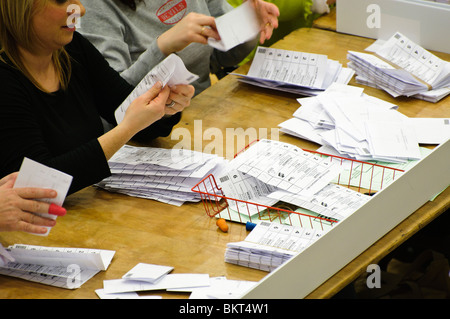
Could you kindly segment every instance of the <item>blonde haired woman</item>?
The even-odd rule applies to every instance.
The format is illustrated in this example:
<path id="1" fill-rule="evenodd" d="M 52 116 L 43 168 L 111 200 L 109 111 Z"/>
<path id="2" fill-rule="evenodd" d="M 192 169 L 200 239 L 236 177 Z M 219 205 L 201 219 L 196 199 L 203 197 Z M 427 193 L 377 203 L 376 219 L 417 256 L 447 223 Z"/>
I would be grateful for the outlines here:
<path id="1" fill-rule="evenodd" d="M 168 135 L 173 127 L 180 119 L 180 112 L 189 105 L 194 90 L 192 86 L 180 85 L 173 89 L 156 85 L 133 102 L 128 109 L 123 121 L 104 134 L 101 117 L 116 125 L 113 112 L 134 88 L 111 68 L 101 54 L 82 36 L 77 31 L 71 22 L 74 15 L 72 8 L 76 8 L 80 16 L 84 15 L 85 9 L 79 0 L 1 0 L 0 6 L 0 145 L 2 152 L 0 159 L 0 177 L 18 170 L 24 157 L 28 157 L 34 160 L 67 173 L 74 177 L 70 193 L 95 183 L 110 175 L 107 160 L 122 146 L 139 133 L 140 137 L 149 139 Z M 171 108 L 165 106 L 173 101 L 175 105 Z"/>

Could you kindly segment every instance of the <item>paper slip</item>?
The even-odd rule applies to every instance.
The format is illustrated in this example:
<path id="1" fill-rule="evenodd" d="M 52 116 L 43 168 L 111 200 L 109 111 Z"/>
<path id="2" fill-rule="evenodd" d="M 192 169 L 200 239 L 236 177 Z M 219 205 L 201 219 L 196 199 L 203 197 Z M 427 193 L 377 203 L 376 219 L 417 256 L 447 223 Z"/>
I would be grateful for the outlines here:
<path id="1" fill-rule="evenodd" d="M 247 291 L 255 286 L 258 282 L 250 281 L 230 280 L 225 277 L 215 277 L 211 278 L 209 287 L 194 288 L 191 293 L 189 299 L 235 299 L 240 297 Z"/>
<path id="2" fill-rule="evenodd" d="M 416 136 L 419 143 L 426 144 L 439 144 L 443 143 L 450 138 L 450 118 L 408 118 L 407 121 L 410 125 L 414 131 Z"/>
<path id="3" fill-rule="evenodd" d="M 104 289 L 96 289 L 95 292 L 100 299 L 162 299 L 162 297 L 160 296 L 145 295 L 143 296 L 138 295 L 136 292 L 116 293 L 106 293 L 105 294 Z"/>
<path id="4" fill-rule="evenodd" d="M 62 288 L 71 289 L 78 288 L 100 271 L 105 271 L 108 267 L 116 251 L 94 249 L 76 248 L 50 247 L 27 245 L 17 244 L 9 247 L 7 250 L 14 259 L 14 262 L 9 262 L 0 268 L 0 274 L 24 279 Z"/>
<path id="5" fill-rule="evenodd" d="M 251 216 L 259 213 L 265 208 L 254 205 L 249 205 L 248 202 L 254 203 L 267 206 L 271 206 L 278 201 L 266 196 L 275 191 L 275 187 L 262 182 L 253 176 L 246 174 L 234 169 L 232 169 L 224 175 L 219 177 L 220 186 L 225 196 L 229 198 L 237 199 L 237 207 L 232 207 L 242 212 L 247 212 Z"/>
<path id="6" fill-rule="evenodd" d="M 355 191 L 349 188 L 338 185 L 328 184 L 327 186 L 311 197 L 307 198 L 303 198 L 302 196 L 284 191 L 277 191 L 268 195 L 269 197 L 296 205 L 312 211 L 323 216 L 341 221 L 342 220 L 350 215 L 360 207 L 366 203 L 371 197 Z"/>
<path id="7" fill-rule="evenodd" d="M 167 85 L 171 86 L 181 84 L 188 84 L 198 79 L 198 76 L 188 71 L 180 57 L 175 54 L 171 54 L 152 69 L 140 82 L 131 93 L 115 111 L 115 117 L 118 125 L 123 119 L 126 111 L 129 105 L 138 97 L 147 91 L 159 81 L 163 84 L 163 86 Z"/>
<path id="8" fill-rule="evenodd" d="M 63 206 L 63 204 L 73 179 L 70 175 L 64 173 L 36 162 L 28 158 L 24 158 L 23 162 L 19 171 L 19 173 L 14 185 L 14 188 L 30 187 L 35 187 L 51 189 L 55 190 L 57 193 L 57 197 L 50 199 L 42 199 L 42 201 L 55 204 L 59 206 Z M 44 214 L 36 214 L 37 215 L 52 219 L 56 219 L 56 215 Z M 47 236 L 52 228 L 47 226 L 47 232 L 41 236 Z"/>
<path id="9" fill-rule="evenodd" d="M 145 281 L 130 280 L 124 279 L 104 280 L 104 293 L 119 293 L 135 291 L 163 290 L 167 289 L 176 288 L 201 287 L 210 286 L 210 279 L 208 274 L 168 274 L 158 281 L 154 283 L 145 282 Z"/>
<path id="10" fill-rule="evenodd" d="M 144 281 L 154 283 L 161 278 L 166 275 L 174 269 L 173 267 L 141 263 L 139 263 L 128 272 L 122 277 L 123 279 L 132 280 Z"/>
<path id="11" fill-rule="evenodd" d="M 222 51 L 227 51 L 238 45 L 254 39 L 259 34 L 260 30 L 259 22 L 255 12 L 250 2 L 244 2 L 243 4 L 220 17 L 215 19 L 217 30 L 220 36 L 221 40 L 217 40 L 212 38 L 208 38 L 208 44 L 213 47 Z"/>
<path id="12" fill-rule="evenodd" d="M 277 141 L 262 139 L 248 148 L 246 151 L 240 154 L 230 162 L 230 166 L 242 172 L 250 175 L 265 183 L 293 193 L 300 193 L 305 196 L 312 196 L 325 186 L 338 175 L 341 169 L 339 163 L 335 162 L 331 162 L 327 159 L 301 149 L 293 145 Z"/>

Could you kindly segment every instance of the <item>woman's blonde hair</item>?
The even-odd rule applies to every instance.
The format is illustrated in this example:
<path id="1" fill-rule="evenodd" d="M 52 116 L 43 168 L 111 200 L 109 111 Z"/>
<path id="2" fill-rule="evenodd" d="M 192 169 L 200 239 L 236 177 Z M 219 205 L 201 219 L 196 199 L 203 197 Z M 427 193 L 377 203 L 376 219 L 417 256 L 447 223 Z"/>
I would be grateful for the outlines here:
<path id="1" fill-rule="evenodd" d="M 35 33 L 32 27 L 31 21 L 34 15 L 38 13 L 47 3 L 48 0 L 0 0 L 0 60 L 7 63 L 1 55 L 5 54 L 16 69 L 22 72 L 34 85 L 44 92 L 46 91 L 41 86 L 28 71 L 21 58 L 19 47 L 31 51 L 36 39 Z M 60 85 L 64 91 L 67 87 L 70 79 L 71 69 L 70 57 L 63 47 L 53 53 L 53 62 L 59 76 Z"/>

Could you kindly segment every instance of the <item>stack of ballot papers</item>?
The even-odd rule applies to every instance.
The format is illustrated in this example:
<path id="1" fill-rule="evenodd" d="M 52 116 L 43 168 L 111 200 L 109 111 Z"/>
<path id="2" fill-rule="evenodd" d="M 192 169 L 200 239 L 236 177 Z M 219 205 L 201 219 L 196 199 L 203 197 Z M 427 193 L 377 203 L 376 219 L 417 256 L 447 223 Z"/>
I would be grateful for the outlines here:
<path id="1" fill-rule="evenodd" d="M 270 272 L 274 270 L 294 256 L 301 252 L 320 238 L 324 233 L 324 231 L 305 228 L 289 225 L 282 225 L 265 221 L 260 221 L 245 239 L 244 241 L 238 242 L 228 243 L 225 255 L 225 262 L 231 263 Z"/>
<path id="2" fill-rule="evenodd" d="M 398 32 L 386 41 L 379 40 L 366 49 L 367 53 L 348 51 L 349 67 L 355 70 L 357 82 L 383 89 L 394 97 L 403 96 L 411 96 L 433 102 L 436 102 L 450 94 L 450 62 L 442 60 Z"/>
<path id="3" fill-rule="evenodd" d="M 301 106 L 293 115 L 293 117 L 279 124 L 283 132 L 327 146 L 333 149 L 342 156 L 363 161 L 380 161 L 390 163 L 401 163 L 410 160 L 418 160 L 422 158 L 419 144 L 439 144 L 446 141 L 450 136 L 450 130 L 449 119 L 445 118 L 427 119 L 409 118 L 397 111 L 397 106 L 382 100 L 364 94 L 362 88 L 335 84 L 329 89 L 317 96 L 298 99 Z"/>
<path id="4" fill-rule="evenodd" d="M 112 175 L 98 183 L 97 186 L 112 192 L 122 193 L 131 196 L 156 200 L 173 205 L 180 206 L 186 202 L 200 202 L 200 195 L 190 190 L 207 175 L 221 171 L 226 163 L 224 158 L 214 155 L 182 149 L 167 149 L 147 147 L 137 147 L 125 145 L 110 159 L 109 164 Z"/>
<path id="5" fill-rule="evenodd" d="M 67 289 L 74 289 L 78 288 L 100 271 L 105 271 L 108 267 L 116 251 L 94 249 L 76 248 L 48 247 L 16 244 L 4 249 L 0 244 L 0 274 L 8 276 L 17 277 L 26 280 Z"/>
<path id="6" fill-rule="evenodd" d="M 255 220 L 268 220 L 282 224 L 306 227 L 312 229 L 327 230 L 332 228 L 333 224 L 347 217 L 368 201 L 370 197 L 349 188 L 334 184 L 337 178 L 344 168 L 339 161 L 332 162 L 329 158 L 299 148 L 293 145 L 277 141 L 263 139 L 250 146 L 246 151 L 241 153 L 226 166 L 228 170 L 218 177 L 217 181 L 228 203 L 227 209 L 217 214 L 216 217 L 242 223 L 251 222 Z M 288 205 L 290 213 L 285 210 L 277 211 L 276 207 L 282 208 Z"/>
<path id="7" fill-rule="evenodd" d="M 232 73 L 233 74 L 239 76 L 239 81 L 260 87 L 273 89 L 308 96 L 313 96 L 318 94 L 330 86 L 333 82 L 347 84 L 354 75 L 354 71 L 349 68 L 345 68 L 337 61 L 329 59 L 326 55 L 263 47 L 258 47 L 247 75 Z"/>
<path id="8" fill-rule="evenodd" d="M 190 299 L 236 298 L 257 283 L 250 281 L 227 280 L 225 277 L 216 277 L 212 278 L 207 274 L 186 274 L 182 273 L 176 274 L 170 274 L 174 268 L 170 266 L 157 265 L 144 263 L 139 263 L 129 271 L 120 279 L 104 280 L 102 289 L 97 289 L 96 292 L 101 299 L 128 299 L 151 298 L 162 298 L 159 296 L 140 296 L 137 292 L 163 290 L 171 292 L 184 292 L 191 293 Z"/>

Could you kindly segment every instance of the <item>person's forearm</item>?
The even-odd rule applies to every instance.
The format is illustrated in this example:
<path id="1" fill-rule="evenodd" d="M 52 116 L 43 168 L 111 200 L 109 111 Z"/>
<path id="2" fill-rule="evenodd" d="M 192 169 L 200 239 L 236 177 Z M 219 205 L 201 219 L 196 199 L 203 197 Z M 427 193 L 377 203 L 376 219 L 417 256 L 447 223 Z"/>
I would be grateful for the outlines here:
<path id="1" fill-rule="evenodd" d="M 98 138 L 99 143 L 103 150 L 106 159 L 108 160 L 124 145 L 134 136 L 137 132 L 131 128 L 129 128 L 124 125 L 119 124 L 119 125 L 115 127 L 109 131 Z"/>

